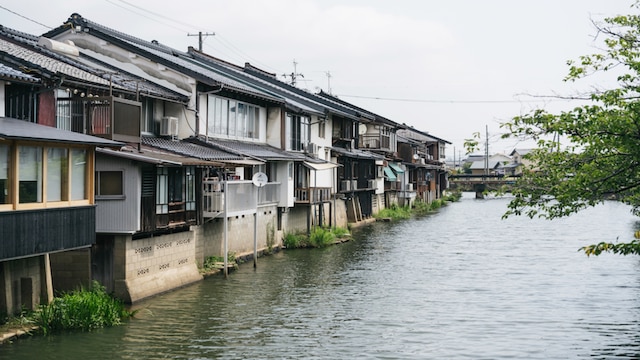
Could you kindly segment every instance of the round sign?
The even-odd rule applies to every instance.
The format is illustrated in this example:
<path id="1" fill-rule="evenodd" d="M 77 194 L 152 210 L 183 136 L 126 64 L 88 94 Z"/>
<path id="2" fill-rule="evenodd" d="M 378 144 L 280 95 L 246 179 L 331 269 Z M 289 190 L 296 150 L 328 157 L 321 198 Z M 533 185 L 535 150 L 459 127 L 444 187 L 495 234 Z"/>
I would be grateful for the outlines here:
<path id="1" fill-rule="evenodd" d="M 265 173 L 261 172 L 258 172 L 254 174 L 252 178 L 252 181 L 255 186 L 261 187 L 267 184 L 268 180 L 267 176 Z"/>

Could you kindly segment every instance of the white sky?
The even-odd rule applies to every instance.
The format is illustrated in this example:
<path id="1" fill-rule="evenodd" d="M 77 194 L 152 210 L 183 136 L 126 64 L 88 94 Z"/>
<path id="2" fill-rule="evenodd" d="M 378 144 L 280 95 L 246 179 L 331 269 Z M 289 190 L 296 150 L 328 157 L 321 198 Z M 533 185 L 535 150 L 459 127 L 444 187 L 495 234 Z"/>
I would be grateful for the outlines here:
<path id="1" fill-rule="evenodd" d="M 529 145 L 499 139 L 499 124 L 535 108 L 544 108 L 555 112 L 577 106 L 581 103 L 562 101 L 542 101 L 527 95 L 570 95 L 600 84 L 592 80 L 568 84 L 562 81 L 568 71 L 567 60 L 597 52 L 598 43 L 594 41 L 595 29 L 590 21 L 616 15 L 635 13 L 631 6 L 635 0 L 393 0 L 186 0 L 169 2 L 154 0 L 28 0 L 14 1 L 0 0 L 0 25 L 37 35 L 62 24 L 74 11 L 90 20 L 146 40 L 155 40 L 180 50 L 198 46 L 198 36 L 186 36 L 199 32 L 216 34 L 205 37 L 203 51 L 239 65 L 249 62 L 256 66 L 279 75 L 294 73 L 293 61 L 297 62 L 298 86 L 313 92 L 323 89 L 349 102 L 397 122 L 409 125 L 454 143 L 447 149 L 447 157 L 464 155 L 463 140 L 481 131 L 484 142 L 485 125 L 489 128 L 490 152 L 509 152 L 516 146 L 525 147 Z M 36 24 L 25 17 L 47 26 Z"/>

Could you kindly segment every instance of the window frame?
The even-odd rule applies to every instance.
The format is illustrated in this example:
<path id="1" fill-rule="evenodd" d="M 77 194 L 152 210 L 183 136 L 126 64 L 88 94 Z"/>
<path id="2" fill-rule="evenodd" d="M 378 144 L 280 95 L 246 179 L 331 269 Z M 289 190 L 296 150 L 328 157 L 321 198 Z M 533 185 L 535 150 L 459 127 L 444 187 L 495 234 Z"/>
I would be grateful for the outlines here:
<path id="1" fill-rule="evenodd" d="M 101 170 L 95 171 L 95 182 L 94 191 L 96 200 L 122 200 L 126 199 L 125 176 L 125 172 L 123 168 L 118 170 Z M 102 180 L 103 173 L 120 173 L 120 184 L 121 194 L 101 194 L 101 188 Z"/>

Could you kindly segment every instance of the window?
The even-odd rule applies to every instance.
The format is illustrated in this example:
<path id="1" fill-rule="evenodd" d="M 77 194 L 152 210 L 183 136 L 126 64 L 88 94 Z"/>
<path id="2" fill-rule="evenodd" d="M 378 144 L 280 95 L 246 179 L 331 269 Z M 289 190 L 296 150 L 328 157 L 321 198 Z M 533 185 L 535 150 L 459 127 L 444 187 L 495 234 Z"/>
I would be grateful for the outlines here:
<path id="1" fill-rule="evenodd" d="M 168 168 L 158 168 L 157 171 L 156 194 L 156 214 L 168 214 Z"/>
<path id="2" fill-rule="evenodd" d="M 87 190 L 87 161 L 88 157 L 86 149 L 81 149 L 75 148 L 71 150 L 71 196 L 70 200 L 83 200 L 88 198 L 86 188 Z"/>
<path id="3" fill-rule="evenodd" d="M 303 151 L 308 144 L 310 139 L 310 124 L 309 117 L 291 114 L 287 114 L 287 120 L 286 129 L 287 137 L 289 140 L 289 145 L 287 150 Z"/>
<path id="4" fill-rule="evenodd" d="M 215 135 L 242 138 L 251 139 L 259 139 L 260 133 L 260 108 L 253 105 L 209 95 L 208 97 L 207 118 L 208 123 L 206 131 L 208 135 Z"/>
<path id="5" fill-rule="evenodd" d="M 68 168 L 67 164 L 68 158 L 68 149 L 64 148 L 48 148 L 47 150 L 46 185 L 47 191 L 46 195 L 47 201 L 55 202 L 56 201 L 64 201 L 68 200 L 68 191 L 69 187 L 68 178 Z"/>
<path id="6" fill-rule="evenodd" d="M 319 138 L 325 138 L 326 125 L 326 121 L 327 120 L 323 119 L 318 122 L 318 134 Z"/>
<path id="7" fill-rule="evenodd" d="M 141 132 L 145 133 L 156 134 L 156 124 L 154 118 L 154 103 L 153 99 L 147 98 L 142 100 L 142 115 Z"/>
<path id="8" fill-rule="evenodd" d="M 46 146 L 16 145 L 6 142 L 0 142 L 0 209 L 13 209 L 17 210 L 49 207 L 70 206 L 73 200 L 75 205 L 88 204 L 93 199 L 89 197 L 88 191 L 92 183 L 87 172 L 91 167 L 92 151 L 87 148 L 70 148 L 59 146 Z"/>
<path id="9" fill-rule="evenodd" d="M 124 198 L 124 171 L 98 171 L 95 175 L 96 184 L 95 191 L 95 196 L 102 199 L 115 198 L 120 199 Z"/>
<path id="10" fill-rule="evenodd" d="M 42 147 L 22 146 L 19 149 L 19 195 L 19 203 L 38 203 L 42 202 Z"/>
<path id="11" fill-rule="evenodd" d="M 195 167 L 188 167 L 185 169 L 186 195 L 185 199 L 186 201 L 186 210 L 192 211 L 196 210 L 196 205 L 195 182 Z"/>
<path id="12" fill-rule="evenodd" d="M 156 214 L 167 214 L 171 212 L 190 210 L 196 210 L 196 194 L 195 167 L 189 167 L 182 168 L 178 167 L 172 168 L 160 167 L 157 170 L 156 193 Z"/>
<path id="13" fill-rule="evenodd" d="M 9 175 L 11 167 L 10 147 L 6 144 L 0 144 L 0 204 L 8 204 L 10 201 L 10 192 Z"/>

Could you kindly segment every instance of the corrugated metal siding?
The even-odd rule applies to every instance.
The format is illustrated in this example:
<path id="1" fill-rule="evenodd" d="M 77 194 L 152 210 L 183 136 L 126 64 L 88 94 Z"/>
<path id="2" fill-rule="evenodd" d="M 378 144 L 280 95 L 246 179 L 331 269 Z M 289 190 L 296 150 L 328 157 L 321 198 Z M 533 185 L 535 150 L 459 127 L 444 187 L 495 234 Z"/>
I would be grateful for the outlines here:
<path id="1" fill-rule="evenodd" d="M 0 260 L 29 256 L 68 249 L 89 246 L 95 242 L 95 206 L 90 206 L 83 207 L 63 208 L 0 212 Z"/>
<path id="2" fill-rule="evenodd" d="M 113 157 L 100 154 L 96 154 L 96 171 L 124 171 L 124 187 L 125 199 L 113 199 L 103 200 L 96 197 L 96 231 L 99 233 L 130 233 L 139 231 L 140 227 L 140 214 L 141 184 L 142 182 L 139 167 L 131 160 Z"/>

